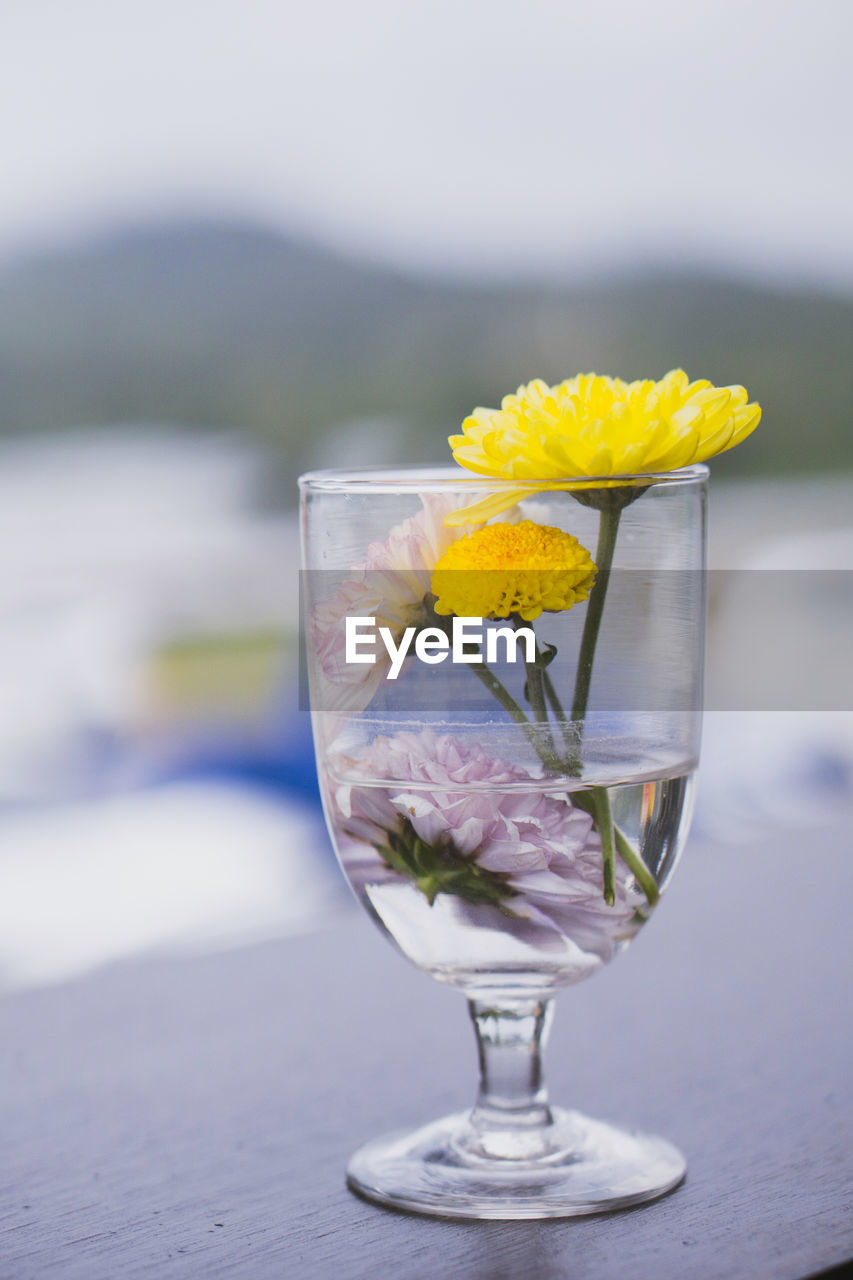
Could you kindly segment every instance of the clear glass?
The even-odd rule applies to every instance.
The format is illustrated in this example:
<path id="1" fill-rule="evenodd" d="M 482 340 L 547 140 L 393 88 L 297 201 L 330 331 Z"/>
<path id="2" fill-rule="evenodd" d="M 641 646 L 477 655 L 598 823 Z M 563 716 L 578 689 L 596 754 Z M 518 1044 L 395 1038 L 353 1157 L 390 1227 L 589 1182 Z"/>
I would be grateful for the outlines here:
<path id="1" fill-rule="evenodd" d="M 660 475 L 560 481 L 526 488 L 449 469 L 312 473 L 302 478 L 305 703 L 310 703 L 325 811 L 338 856 L 355 894 L 395 946 L 424 972 L 466 994 L 478 1043 L 481 1087 L 473 1109 L 407 1133 L 374 1139 L 353 1156 L 347 1173 L 350 1186 L 376 1203 L 459 1218 L 540 1218 L 602 1211 L 651 1199 L 676 1186 L 686 1171 L 683 1157 L 669 1143 L 550 1106 L 542 1077 L 541 1057 L 556 991 L 594 973 L 626 947 L 652 915 L 679 857 L 689 823 L 700 732 L 705 614 L 705 467 Z M 542 559 L 544 540 L 579 567 L 572 578 Z M 453 575 L 434 575 L 452 546 Z M 487 559 L 470 560 L 475 542 Z"/>

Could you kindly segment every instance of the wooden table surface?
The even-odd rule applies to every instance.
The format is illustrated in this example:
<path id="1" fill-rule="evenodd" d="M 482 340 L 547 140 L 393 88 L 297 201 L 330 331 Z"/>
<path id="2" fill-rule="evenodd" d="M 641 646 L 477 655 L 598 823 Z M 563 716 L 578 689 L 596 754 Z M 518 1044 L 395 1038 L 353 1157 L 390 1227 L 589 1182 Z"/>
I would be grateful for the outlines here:
<path id="1" fill-rule="evenodd" d="M 691 845 L 655 923 L 613 967 L 560 997 L 547 1061 L 552 1097 L 600 1116 L 661 1133 L 676 1142 L 689 1158 L 688 1182 L 662 1202 L 602 1217 L 542 1223 L 457 1223 L 397 1214 L 363 1203 L 346 1190 L 342 1171 L 351 1148 L 380 1131 L 427 1120 L 473 1099 L 475 1050 L 463 1000 L 408 967 L 363 915 L 354 912 L 323 933 L 200 958 L 161 958 L 127 963 L 66 986 L 9 996 L 0 1005 L 1 1150 L 0 1273 L 1 1280 L 168 1280 L 172 1277 L 321 1278 L 447 1277 L 453 1280 L 711 1279 L 789 1280 L 814 1274 L 853 1255 L 849 1194 L 851 1154 L 851 1009 L 853 874 L 848 823 L 789 832 L 751 847 Z"/>

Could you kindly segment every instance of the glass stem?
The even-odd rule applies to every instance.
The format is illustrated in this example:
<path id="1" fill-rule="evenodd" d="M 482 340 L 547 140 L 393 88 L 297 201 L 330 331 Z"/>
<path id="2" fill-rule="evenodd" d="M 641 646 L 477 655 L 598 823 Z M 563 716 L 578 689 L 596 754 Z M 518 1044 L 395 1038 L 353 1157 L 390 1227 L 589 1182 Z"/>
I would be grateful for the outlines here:
<path id="1" fill-rule="evenodd" d="M 543 1077 L 541 1054 L 545 1045 L 553 1011 L 553 1000 L 502 999 L 491 1001 L 469 999 L 469 1009 L 477 1037 L 480 1071 L 479 1093 L 470 1118 L 472 1132 L 471 1147 L 475 1153 L 489 1158 L 526 1159 L 544 1155 L 549 1148 L 548 1137 L 553 1121 Z"/>

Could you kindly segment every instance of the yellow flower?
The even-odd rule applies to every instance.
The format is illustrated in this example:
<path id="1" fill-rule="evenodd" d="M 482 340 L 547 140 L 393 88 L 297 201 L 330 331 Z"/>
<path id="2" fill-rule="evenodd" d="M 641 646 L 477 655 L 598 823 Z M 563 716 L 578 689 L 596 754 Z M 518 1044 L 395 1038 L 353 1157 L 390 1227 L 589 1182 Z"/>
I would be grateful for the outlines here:
<path id="1" fill-rule="evenodd" d="M 748 392 L 741 386 L 716 387 L 706 380 L 691 382 L 682 370 L 673 370 L 660 381 L 643 380 L 629 383 L 596 374 L 579 375 L 551 387 L 538 378 L 504 398 L 500 410 L 478 408 L 462 423 L 462 434 L 448 437 L 457 463 L 481 475 L 516 480 L 546 481 L 576 477 L 603 477 L 668 471 L 701 462 L 740 443 L 759 424 L 761 406 L 748 403 Z M 499 494 L 447 519 L 448 524 L 483 521 L 536 490 Z"/>
<path id="2" fill-rule="evenodd" d="M 596 568 L 587 550 L 571 535 L 555 527 L 541 526 L 527 520 L 517 524 L 494 524 L 466 536 L 451 544 L 437 562 L 432 576 L 431 587 L 436 598 L 435 612 L 442 615 L 453 614 L 464 617 L 505 618 L 516 612 L 526 621 L 533 621 L 545 610 L 555 612 L 570 609 L 577 602 L 586 600 L 594 581 Z"/>

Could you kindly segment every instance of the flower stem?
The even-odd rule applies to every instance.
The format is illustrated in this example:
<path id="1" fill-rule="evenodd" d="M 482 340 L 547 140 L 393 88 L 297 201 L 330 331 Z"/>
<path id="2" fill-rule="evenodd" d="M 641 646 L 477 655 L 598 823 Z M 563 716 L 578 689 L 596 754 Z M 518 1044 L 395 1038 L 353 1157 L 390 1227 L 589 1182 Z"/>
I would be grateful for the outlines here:
<path id="1" fill-rule="evenodd" d="M 569 773 L 580 772 L 579 766 L 575 771 L 573 755 L 575 748 L 575 742 L 572 735 L 570 724 L 567 722 L 565 712 L 554 685 L 546 668 L 543 672 L 543 680 L 546 697 L 550 703 L 556 719 L 560 725 L 566 750 L 570 758 L 567 764 Z"/>
<path id="2" fill-rule="evenodd" d="M 473 671 L 493 694 L 514 720 L 523 726 L 532 727 L 525 713 L 483 660 L 482 664 L 475 663 L 471 664 Z"/>
<path id="3" fill-rule="evenodd" d="M 563 766 L 553 749 L 543 737 L 542 729 L 538 725 L 531 722 L 523 711 L 500 681 L 483 660 L 481 664 L 471 664 L 471 669 L 510 715 L 521 727 L 544 764 L 549 768 L 558 772 L 562 771 Z"/>
<path id="4" fill-rule="evenodd" d="M 532 662 L 525 660 L 525 668 L 526 678 L 525 695 L 530 704 L 534 719 L 539 724 L 545 727 L 540 731 L 548 753 L 557 763 L 557 767 L 562 771 L 562 766 L 551 729 L 546 698 L 546 686 L 547 674 L 537 638 L 535 640 L 535 656 Z M 512 615 L 513 624 L 517 630 L 524 625 L 523 619 L 517 614 Z"/>
<path id="5" fill-rule="evenodd" d="M 544 683 L 545 673 L 544 669 L 538 662 L 526 663 L 527 693 L 534 719 L 538 725 L 542 726 L 540 732 L 548 754 L 557 762 L 558 766 L 562 771 L 562 764 L 559 759 L 551 730 L 545 694 L 545 687 Z"/>
<path id="6" fill-rule="evenodd" d="M 534 717 L 538 722 L 548 723 L 548 716 L 541 669 L 536 663 L 526 663 L 527 691 L 529 700 Z"/>
<path id="7" fill-rule="evenodd" d="M 589 793 L 595 812 L 595 817 L 602 845 L 603 883 L 603 896 L 606 903 L 611 906 L 615 904 L 615 867 L 614 848 L 615 842 L 614 827 L 608 794 L 605 788 L 595 786 Z"/>
<path id="8" fill-rule="evenodd" d="M 618 827 L 614 825 L 614 831 L 616 850 L 634 876 L 644 893 L 649 905 L 653 907 L 659 900 L 660 892 L 657 884 L 651 872 L 642 859 Z"/>
<path id="9" fill-rule="evenodd" d="M 590 788 L 589 790 L 570 792 L 569 797 L 572 803 L 591 815 L 602 838 L 603 856 L 606 862 L 608 851 L 605 843 L 607 822 L 612 830 L 613 844 L 615 850 L 632 873 L 643 891 L 648 903 L 652 908 L 658 901 L 661 895 L 658 886 L 651 872 L 620 828 L 613 821 L 607 791 L 603 788 Z M 605 827 L 600 826 L 603 812 Z"/>
<path id="10" fill-rule="evenodd" d="M 600 510 L 598 543 L 595 558 L 597 577 L 590 596 L 580 647 L 576 680 L 571 712 L 571 719 L 575 725 L 574 751 L 579 754 L 587 708 L 594 656 L 606 597 L 621 513 L 621 509 L 604 507 Z"/>
<path id="11" fill-rule="evenodd" d="M 591 595 L 582 635 L 572 709 L 571 722 L 567 721 L 563 706 L 545 665 L 538 661 L 526 663 L 527 695 L 535 718 L 533 723 L 485 662 L 473 665 L 474 672 L 523 730 L 546 768 L 576 776 L 582 769 L 580 750 L 590 688 L 592 668 L 612 565 L 621 510 L 603 508 L 601 512 L 596 557 L 598 576 Z M 584 793 L 572 793 L 572 800 L 593 817 L 602 845 L 603 898 L 609 906 L 615 904 L 615 856 L 617 852 L 638 883 L 652 908 L 660 898 L 659 888 L 651 872 L 619 827 L 614 824 L 607 789 L 594 786 Z M 554 745 L 548 710 L 549 704 L 561 728 L 567 751 L 567 760 L 561 760 Z"/>

